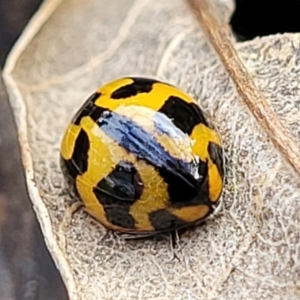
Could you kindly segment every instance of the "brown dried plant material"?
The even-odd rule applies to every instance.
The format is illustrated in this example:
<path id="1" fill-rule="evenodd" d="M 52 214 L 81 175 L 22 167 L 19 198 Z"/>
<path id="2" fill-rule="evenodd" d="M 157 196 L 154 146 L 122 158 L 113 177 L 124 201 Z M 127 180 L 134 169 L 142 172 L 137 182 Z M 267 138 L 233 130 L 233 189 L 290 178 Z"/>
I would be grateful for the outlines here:
<path id="1" fill-rule="evenodd" d="M 97 0 L 75 0 L 48 1 L 43 6 L 11 54 L 4 71 L 4 76 L 17 122 L 29 192 L 49 248 L 64 279 L 71 299 L 262 299 L 299 299 L 300 207 L 300 186 L 298 177 L 286 161 L 286 157 L 276 150 L 268 135 L 247 108 L 225 66 L 207 39 L 184 1 L 134 0 L 111 1 Z M 126 75 L 139 75 L 155 77 L 173 83 L 193 95 L 207 113 L 222 137 L 227 159 L 227 181 L 223 194 L 224 208 L 214 219 L 201 226 L 182 235 L 173 250 L 169 240 L 123 241 L 107 231 L 81 210 L 74 214 L 70 226 L 61 231 L 62 224 L 72 200 L 65 189 L 58 159 L 61 136 L 72 115 L 88 95 L 104 82 Z M 273 36 L 233 45 L 255 85 L 263 94 L 267 103 L 299 147 L 300 143 L 299 109 L 300 37 L 297 33 Z M 228 21 L 234 5 L 231 0 L 214 0 L 213 4 L 221 22 Z"/>
<path id="2" fill-rule="evenodd" d="M 234 47 L 228 26 L 217 19 L 213 12 L 212 6 L 210 6 L 206 0 L 187 0 L 192 9 L 207 35 L 212 44 L 219 55 L 224 65 L 234 82 L 240 96 L 261 125 L 266 131 L 276 147 L 280 150 L 294 169 L 300 176 L 300 150 L 293 138 L 282 124 L 277 116 L 269 106 L 263 94 L 258 90 L 238 56 L 238 54 Z"/>

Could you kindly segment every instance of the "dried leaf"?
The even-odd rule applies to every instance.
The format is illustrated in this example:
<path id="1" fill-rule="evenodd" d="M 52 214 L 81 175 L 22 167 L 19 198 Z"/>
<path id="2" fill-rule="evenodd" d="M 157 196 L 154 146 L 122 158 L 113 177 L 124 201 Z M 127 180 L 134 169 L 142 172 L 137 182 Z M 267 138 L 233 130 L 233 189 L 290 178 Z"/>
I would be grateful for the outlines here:
<path id="1" fill-rule="evenodd" d="M 4 74 L 17 122 L 29 192 L 49 248 L 63 276 L 71 299 L 260 299 L 296 299 L 300 297 L 299 263 L 300 243 L 300 187 L 298 174 L 291 168 L 283 154 L 277 151 L 269 136 L 257 122 L 245 104 L 229 74 L 186 5 L 184 1 L 132 0 L 112 1 L 94 0 L 66 0 L 62 2 L 48 0 L 27 29 L 8 60 Z M 223 194 L 224 208 L 216 217 L 194 231 L 190 231 L 181 236 L 176 247 L 172 249 L 170 240 L 122 241 L 93 220 L 81 210 L 73 215 L 71 225 L 63 232 L 62 225 L 71 201 L 64 187 L 58 159 L 61 136 L 72 115 L 86 98 L 100 85 L 110 80 L 125 75 L 139 75 L 155 77 L 171 82 L 193 95 L 207 113 L 222 137 L 227 159 L 227 182 Z M 268 37 L 234 45 L 245 65 L 247 72 L 298 146 L 300 142 L 299 110 L 300 36 L 295 33 Z M 232 1 L 214 0 L 215 12 L 223 21 L 227 21 L 233 9 Z"/>

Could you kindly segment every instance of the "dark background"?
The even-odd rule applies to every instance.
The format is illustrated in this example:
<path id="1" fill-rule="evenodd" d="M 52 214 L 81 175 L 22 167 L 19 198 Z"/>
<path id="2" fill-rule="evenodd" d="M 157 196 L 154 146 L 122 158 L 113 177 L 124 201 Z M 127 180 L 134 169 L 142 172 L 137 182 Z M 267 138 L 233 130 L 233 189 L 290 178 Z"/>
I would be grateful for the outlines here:
<path id="1" fill-rule="evenodd" d="M 0 300 L 16 299 L 25 300 L 67 300 L 67 295 L 59 274 L 45 246 L 44 241 L 27 195 L 26 187 L 21 162 L 15 126 L 3 83 L 0 79 Z M 286 32 L 300 32 L 300 0 L 236 0 L 237 9 L 232 17 L 231 24 L 238 39 L 243 40 L 251 39 L 257 36 Z M 42 0 L 0 0 L 0 63 L 2 67 L 9 51 L 30 17 L 39 6 Z"/>

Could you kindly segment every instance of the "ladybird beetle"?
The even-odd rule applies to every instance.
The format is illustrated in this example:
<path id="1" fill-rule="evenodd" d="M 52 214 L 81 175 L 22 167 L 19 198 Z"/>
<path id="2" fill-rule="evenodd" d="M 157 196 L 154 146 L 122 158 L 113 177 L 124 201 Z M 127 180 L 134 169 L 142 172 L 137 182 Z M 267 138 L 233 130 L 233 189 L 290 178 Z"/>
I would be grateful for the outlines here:
<path id="1" fill-rule="evenodd" d="M 220 205 L 219 199 L 222 192 L 224 174 L 223 153 L 219 135 L 209 125 L 196 101 L 188 95 L 170 84 L 147 78 L 135 78 L 129 77 L 116 80 L 101 87 L 87 100 L 76 114 L 67 128 L 62 140 L 60 156 L 63 174 L 83 203 L 87 212 L 109 229 L 125 233 L 140 234 L 173 231 L 204 220 Z"/>

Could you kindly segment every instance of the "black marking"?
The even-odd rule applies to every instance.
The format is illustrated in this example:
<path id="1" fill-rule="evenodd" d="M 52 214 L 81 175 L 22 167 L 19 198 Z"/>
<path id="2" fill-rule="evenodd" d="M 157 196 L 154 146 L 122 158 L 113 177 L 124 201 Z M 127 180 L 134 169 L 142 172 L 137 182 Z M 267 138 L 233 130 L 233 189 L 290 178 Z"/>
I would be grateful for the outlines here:
<path id="1" fill-rule="evenodd" d="M 187 203 L 188 200 L 192 199 L 197 196 L 198 192 L 198 189 L 193 186 L 192 186 L 181 178 L 161 167 L 158 171 L 160 175 L 164 180 L 164 181 L 168 186 L 168 192 L 170 199 L 169 201 L 173 204 L 182 202 L 183 203 Z"/>
<path id="2" fill-rule="evenodd" d="M 119 163 L 113 171 L 105 178 L 101 180 L 93 190 L 99 202 L 104 208 L 107 220 L 114 225 L 126 228 L 135 229 L 135 221 L 131 214 L 129 213 L 132 203 L 139 199 L 141 195 L 143 187 L 143 184 L 138 173 L 132 164 L 124 161 Z"/>
<path id="3" fill-rule="evenodd" d="M 170 96 L 159 110 L 159 112 L 163 113 L 172 120 L 173 123 L 181 130 L 189 135 L 191 134 L 195 126 L 201 123 L 208 127 L 208 124 L 205 118 L 198 105 L 194 103 L 189 103 L 178 97 Z"/>
<path id="4" fill-rule="evenodd" d="M 75 181 L 76 177 L 80 174 L 82 174 L 87 171 L 88 163 L 89 140 L 87 135 L 85 131 L 81 129 L 76 139 L 74 146 L 74 151 L 71 158 L 67 160 L 60 156 L 60 163 L 62 171 L 68 182 L 72 186 Z"/>
<path id="5" fill-rule="evenodd" d="M 82 174 L 86 172 L 88 168 L 88 153 L 90 145 L 88 136 L 86 132 L 82 129 L 81 129 L 75 143 L 74 147 L 74 151 L 72 155 L 71 161 L 73 165 L 77 170 L 79 174 Z"/>
<path id="6" fill-rule="evenodd" d="M 131 162 L 121 161 L 116 166 L 114 170 L 106 177 L 101 180 L 97 185 L 97 189 L 102 192 L 116 199 L 126 201 L 132 203 L 139 199 L 142 193 L 144 185 L 138 172 L 135 167 Z"/>
<path id="7" fill-rule="evenodd" d="M 209 190 L 208 173 L 200 180 L 197 181 L 197 189 L 191 189 L 191 187 L 186 185 L 184 181 L 181 181 L 169 174 L 159 170 L 159 174 L 163 177 L 168 186 L 169 202 L 171 207 L 180 208 L 189 206 L 200 205 L 200 204 L 209 206 L 211 209 L 211 202 L 209 196 Z"/>
<path id="8" fill-rule="evenodd" d="M 97 92 L 95 93 L 89 97 L 79 110 L 72 120 L 72 123 L 76 125 L 79 125 L 82 118 L 86 116 L 91 116 L 93 115 L 93 111 L 97 108 L 99 109 L 99 107 L 95 106 L 95 102 L 100 96 L 101 98 L 101 93 Z"/>
<path id="9" fill-rule="evenodd" d="M 199 176 L 201 177 L 202 181 L 203 182 L 208 175 L 208 161 L 204 162 L 201 160 L 199 160 L 198 171 Z"/>
<path id="10" fill-rule="evenodd" d="M 113 99 L 122 99 L 131 97 L 136 95 L 140 93 L 148 93 L 152 90 L 153 86 L 153 84 L 158 82 L 158 81 L 151 79 L 144 78 L 140 78 L 136 77 L 138 78 L 128 78 L 133 80 L 133 83 L 131 83 L 121 87 L 113 92 L 111 95 L 112 100 Z"/>
<path id="11" fill-rule="evenodd" d="M 133 217 L 129 213 L 131 202 L 119 201 L 114 198 L 100 191 L 96 188 L 94 188 L 93 191 L 101 205 L 103 205 L 104 211 L 105 209 L 106 218 L 111 224 L 125 228 L 134 229 L 135 227 L 135 221 Z"/>
<path id="12" fill-rule="evenodd" d="M 208 149 L 209 154 L 212 161 L 217 167 L 219 173 L 222 178 L 224 177 L 224 170 L 223 155 L 223 151 L 222 147 L 217 144 L 213 142 L 209 142 Z"/>
<path id="13" fill-rule="evenodd" d="M 90 114 L 89 115 L 95 123 L 96 122 L 100 119 L 100 116 L 101 118 L 103 112 L 109 111 L 110 110 L 102 107 L 96 106 L 94 106 L 94 107 Z"/>
<path id="14" fill-rule="evenodd" d="M 181 208 L 179 207 L 190 206 L 201 204 L 209 205 L 208 196 L 207 198 L 208 192 L 207 180 L 208 176 L 208 167 L 207 162 L 200 161 L 198 167 L 199 179 L 195 180 L 196 182 L 194 186 L 192 186 L 185 181 L 169 172 L 164 169 L 159 169 L 158 171 L 160 175 L 168 186 L 169 201 L 172 207 Z"/>
<path id="15" fill-rule="evenodd" d="M 77 198 L 81 201 L 82 201 L 79 195 L 76 185 L 76 178 L 79 173 L 78 169 L 75 167 L 72 161 L 73 160 L 68 160 L 64 159 L 60 154 L 60 164 L 63 175 L 64 175 L 65 181 L 71 195 L 76 197 Z"/>
<path id="16" fill-rule="evenodd" d="M 67 160 L 60 156 L 60 165 L 63 173 L 65 177 L 72 177 L 70 178 L 75 179 L 79 174 L 79 170 L 77 169 L 72 161 L 73 160 Z"/>
<path id="17" fill-rule="evenodd" d="M 149 214 L 149 220 L 156 231 L 170 231 L 187 226 L 188 224 L 184 221 L 175 216 L 166 210 L 165 209 L 161 209 L 156 211 Z"/>

